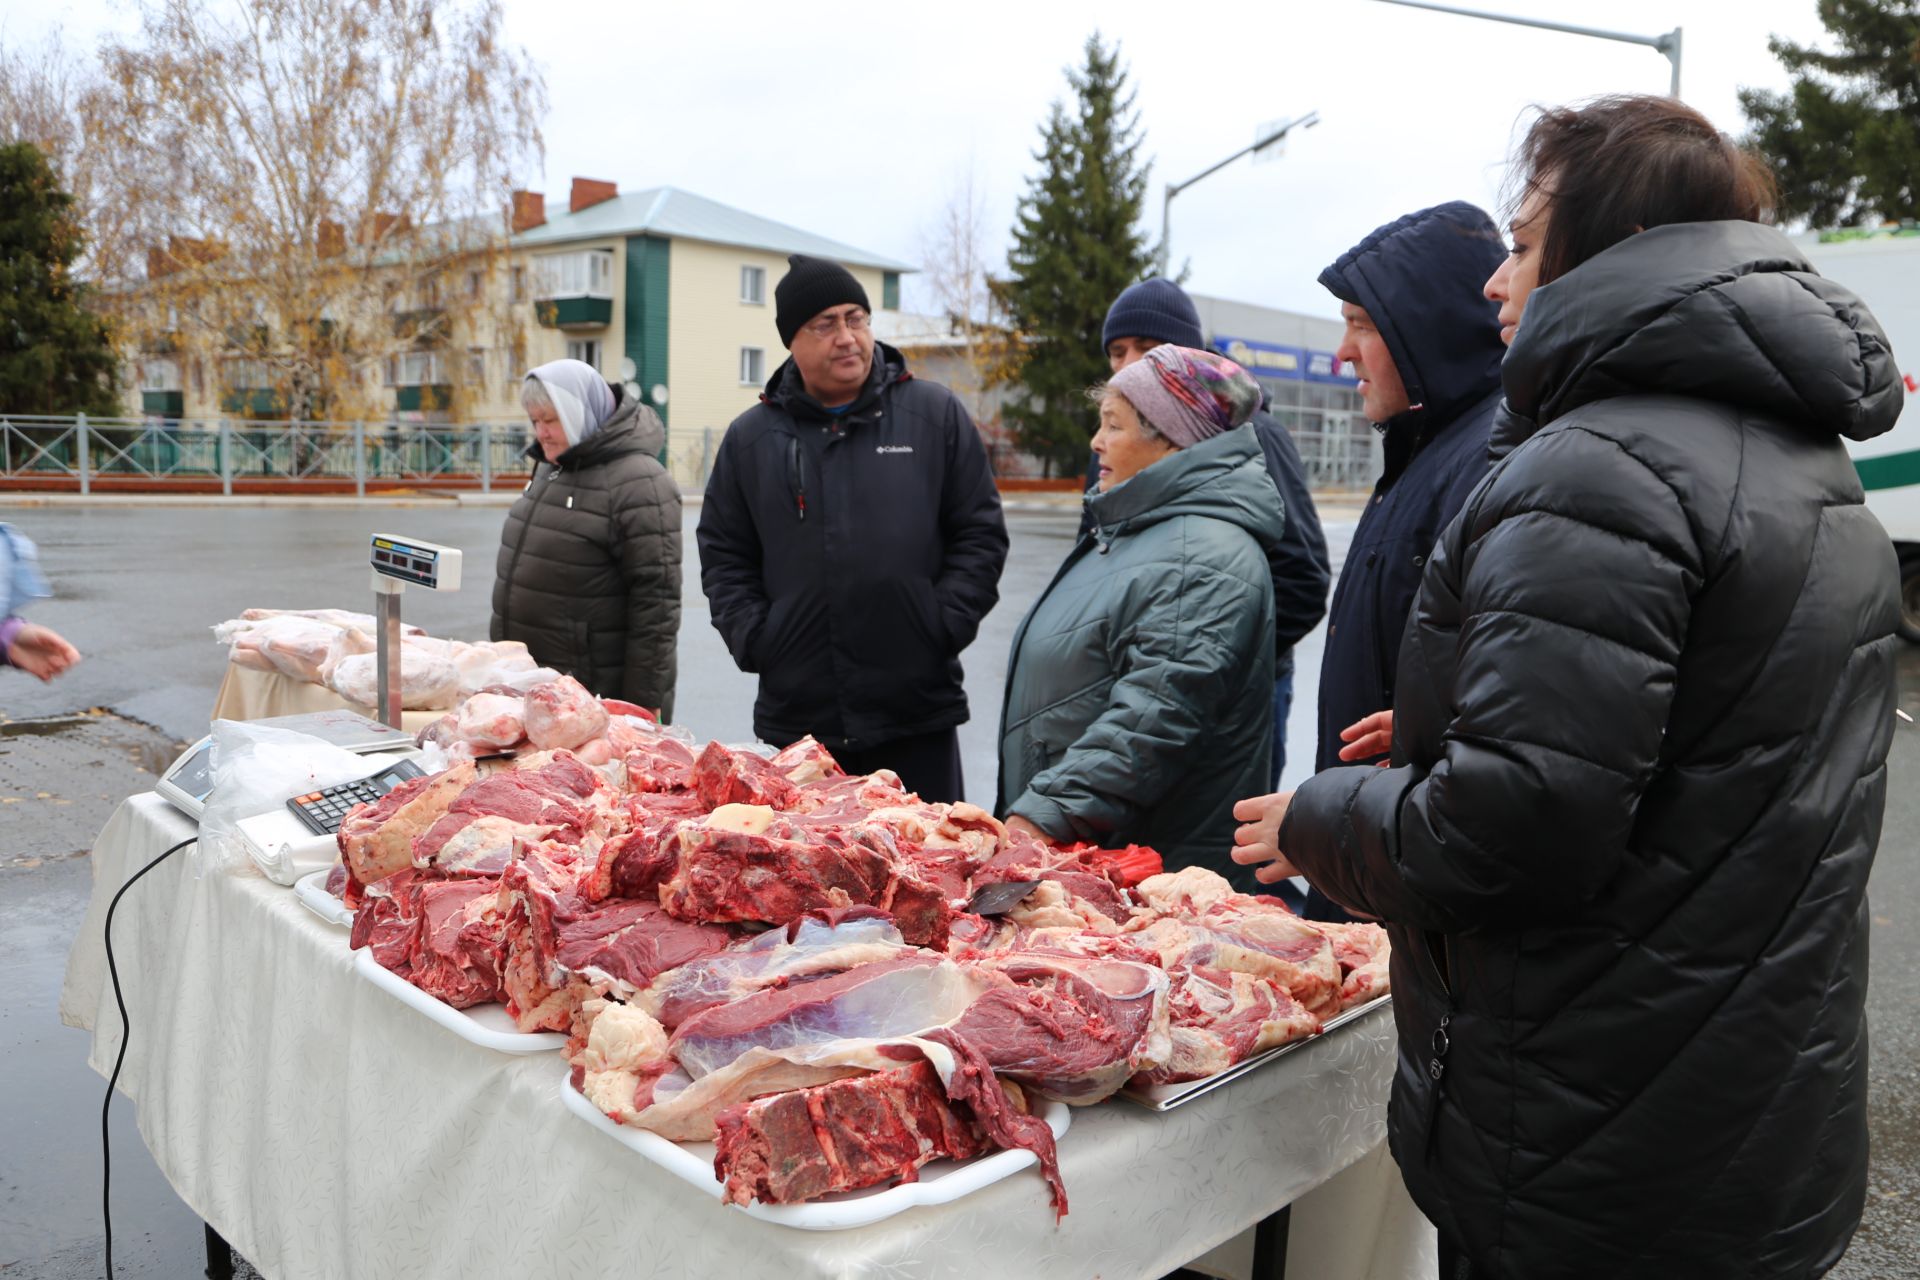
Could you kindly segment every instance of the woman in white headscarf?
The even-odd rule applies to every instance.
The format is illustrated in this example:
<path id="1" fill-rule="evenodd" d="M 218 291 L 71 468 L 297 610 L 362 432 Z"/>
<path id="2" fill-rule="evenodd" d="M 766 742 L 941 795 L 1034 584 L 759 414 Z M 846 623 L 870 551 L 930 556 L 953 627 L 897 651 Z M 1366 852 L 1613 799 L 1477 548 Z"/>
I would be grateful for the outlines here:
<path id="1" fill-rule="evenodd" d="M 623 699 L 670 717 L 675 683 L 681 583 L 681 495 L 659 459 L 666 433 L 659 416 L 578 360 L 560 360 L 532 369 L 523 383 L 521 396 L 536 437 L 526 452 L 536 466 L 521 498 L 511 508 L 504 528 L 492 604 L 491 638 L 524 642 L 538 662 L 569 673 L 600 696 Z"/>

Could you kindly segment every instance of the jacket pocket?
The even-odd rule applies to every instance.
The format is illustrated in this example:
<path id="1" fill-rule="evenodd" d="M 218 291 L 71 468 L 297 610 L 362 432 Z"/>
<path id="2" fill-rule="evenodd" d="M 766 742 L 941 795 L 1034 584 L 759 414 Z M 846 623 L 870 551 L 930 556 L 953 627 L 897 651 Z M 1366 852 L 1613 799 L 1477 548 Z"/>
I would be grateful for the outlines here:
<path id="1" fill-rule="evenodd" d="M 793 613 L 794 597 L 788 596 L 773 601 L 754 636 L 749 640 L 745 670 L 752 672 L 765 672 L 782 651 L 785 644 L 784 632 L 788 629 Z"/>
<path id="2" fill-rule="evenodd" d="M 585 619 L 573 619 L 570 626 L 573 669 L 571 673 L 579 683 L 591 690 L 595 688 L 598 671 L 593 655 L 591 628 Z"/>

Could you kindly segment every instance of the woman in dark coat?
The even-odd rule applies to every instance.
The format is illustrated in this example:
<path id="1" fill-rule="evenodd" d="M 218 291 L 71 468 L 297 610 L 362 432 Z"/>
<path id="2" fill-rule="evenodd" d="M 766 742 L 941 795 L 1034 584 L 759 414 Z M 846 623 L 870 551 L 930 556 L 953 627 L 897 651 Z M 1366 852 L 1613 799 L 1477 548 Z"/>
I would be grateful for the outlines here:
<path id="1" fill-rule="evenodd" d="M 998 810 L 1011 828 L 1054 841 L 1152 845 L 1171 866 L 1205 865 L 1254 889 L 1250 874 L 1231 863 L 1233 799 L 1269 779 L 1274 651 L 1273 593 L 1267 555 L 1279 542 L 1285 516 L 1249 419 L 1259 402 L 1257 382 L 1236 364 L 1206 352 L 1162 345 L 1114 375 L 1102 395 L 1101 428 L 1094 438 L 1101 491 L 1086 500 L 1093 522 L 1014 635 L 1001 720 Z"/>
<path id="2" fill-rule="evenodd" d="M 525 642 L 536 661 L 572 675 L 596 694 L 628 701 L 670 718 L 677 670 L 676 650 L 681 598 L 681 496 L 658 457 L 666 436 L 658 415 L 609 384 L 584 362 L 564 359 L 535 368 L 523 382 L 522 400 L 535 430 L 533 477 L 507 517 L 497 564 L 490 638 Z"/>
<path id="3" fill-rule="evenodd" d="M 1842 444 L 1891 429 L 1903 395 L 1882 331 L 1854 294 L 1816 275 L 1788 239 L 1764 225 L 1770 189 L 1760 168 L 1689 108 L 1667 98 L 1619 98 L 1545 113 L 1526 137 L 1511 256 L 1488 285 L 1510 344 L 1491 472 L 1434 548 L 1400 657 L 1389 767 L 1326 770 L 1293 793 L 1242 805 L 1241 861 L 1269 860 L 1263 880 L 1298 869 L 1337 903 L 1389 925 L 1400 1052 L 1389 1138 L 1414 1199 L 1439 1228 L 1447 1277 L 1661 1277 L 1738 1280 L 1820 1276 L 1844 1253 L 1863 1208 L 1867 1152 L 1867 881 L 1880 834 L 1895 700 L 1896 562 Z"/>

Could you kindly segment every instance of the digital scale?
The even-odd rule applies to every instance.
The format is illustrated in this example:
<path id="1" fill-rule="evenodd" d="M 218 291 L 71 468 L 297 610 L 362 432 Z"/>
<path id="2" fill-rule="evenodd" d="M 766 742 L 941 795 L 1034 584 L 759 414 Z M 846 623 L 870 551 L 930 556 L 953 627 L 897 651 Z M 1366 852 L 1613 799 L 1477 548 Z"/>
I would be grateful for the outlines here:
<path id="1" fill-rule="evenodd" d="M 399 728 L 402 714 L 401 617 L 400 598 L 407 584 L 438 591 L 456 591 L 460 587 L 462 552 L 458 549 L 420 540 L 376 533 L 371 538 L 372 583 L 376 598 L 377 688 L 377 713 L 382 723 Z"/>
<path id="2" fill-rule="evenodd" d="M 264 719 L 252 723 L 306 734 L 356 754 L 409 750 L 414 745 L 411 736 L 401 731 L 346 710 L 332 710 Z M 213 739 L 209 733 L 188 749 L 162 775 L 153 789 L 182 812 L 198 821 L 203 815 L 206 800 L 213 787 Z"/>

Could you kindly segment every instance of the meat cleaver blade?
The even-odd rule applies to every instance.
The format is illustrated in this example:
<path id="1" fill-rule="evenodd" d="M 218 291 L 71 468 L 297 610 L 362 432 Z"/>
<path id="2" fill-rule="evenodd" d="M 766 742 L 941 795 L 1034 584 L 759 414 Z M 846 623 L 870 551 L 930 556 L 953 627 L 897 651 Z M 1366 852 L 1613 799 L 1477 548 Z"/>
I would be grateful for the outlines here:
<path id="1" fill-rule="evenodd" d="M 985 886 L 975 891 L 969 903 L 969 912 L 983 916 L 991 916 L 1003 914 L 1018 906 L 1040 882 L 1039 880 L 1022 880 L 996 883 Z"/>

